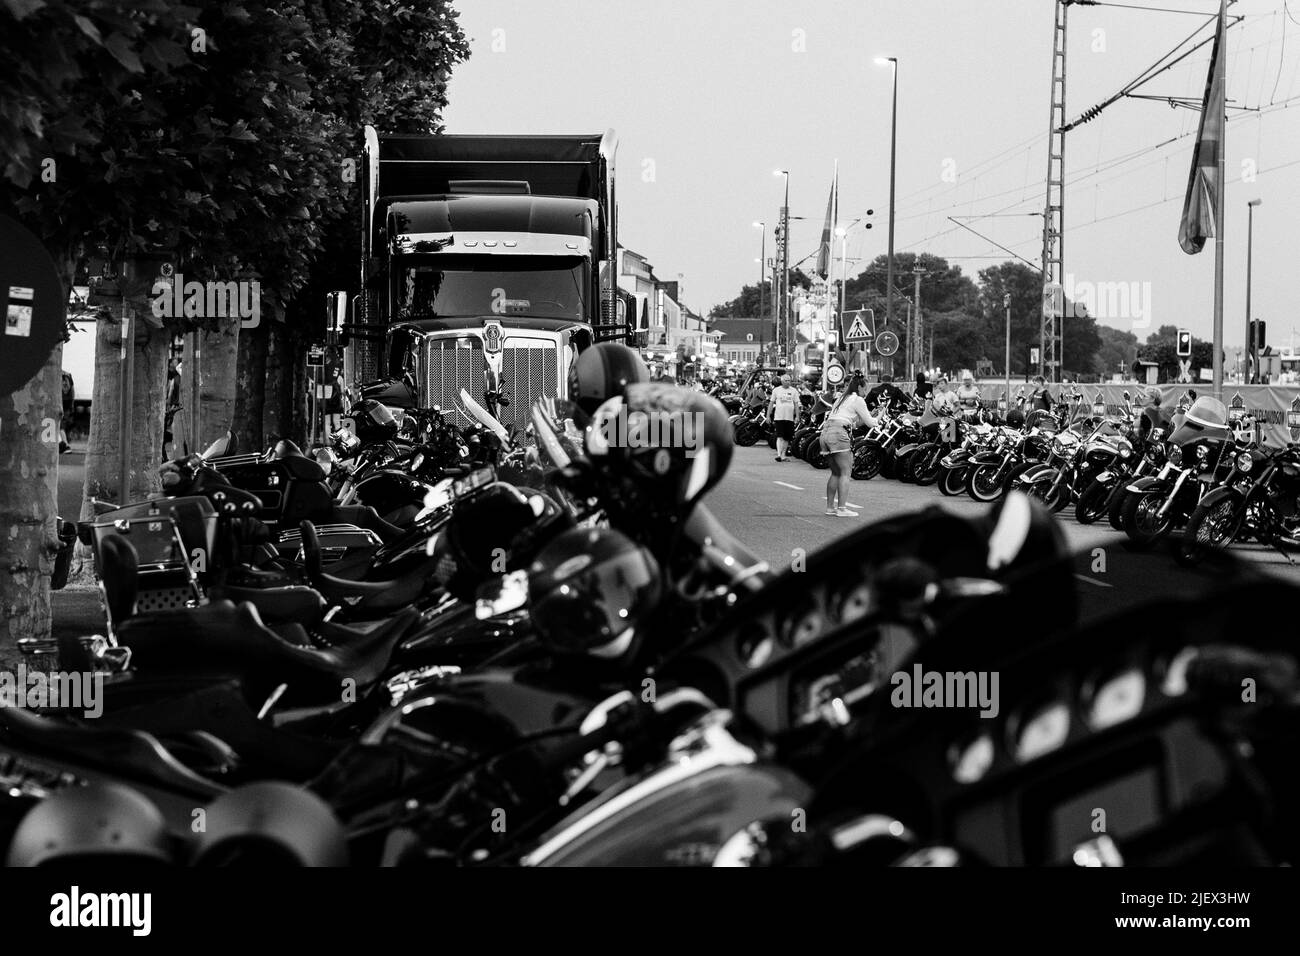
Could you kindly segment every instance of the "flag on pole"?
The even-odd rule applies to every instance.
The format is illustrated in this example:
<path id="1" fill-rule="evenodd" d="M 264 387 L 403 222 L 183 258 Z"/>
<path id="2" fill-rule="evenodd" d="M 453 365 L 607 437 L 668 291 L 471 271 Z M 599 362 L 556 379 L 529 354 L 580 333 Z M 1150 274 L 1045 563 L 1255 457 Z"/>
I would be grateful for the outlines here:
<path id="1" fill-rule="evenodd" d="M 1207 239 L 1216 236 L 1215 210 L 1217 197 L 1224 184 L 1220 175 L 1220 154 L 1224 146 L 1226 99 L 1226 52 L 1224 45 L 1226 26 L 1226 0 L 1221 0 L 1217 29 L 1186 195 L 1179 231 L 1179 244 L 1188 255 L 1201 252 Z"/>
<path id="2" fill-rule="evenodd" d="M 831 265 L 834 222 L 835 217 L 838 183 L 838 166 L 837 162 L 831 190 L 828 200 L 828 204 L 816 266 L 817 273 L 825 279 L 829 278 Z"/>

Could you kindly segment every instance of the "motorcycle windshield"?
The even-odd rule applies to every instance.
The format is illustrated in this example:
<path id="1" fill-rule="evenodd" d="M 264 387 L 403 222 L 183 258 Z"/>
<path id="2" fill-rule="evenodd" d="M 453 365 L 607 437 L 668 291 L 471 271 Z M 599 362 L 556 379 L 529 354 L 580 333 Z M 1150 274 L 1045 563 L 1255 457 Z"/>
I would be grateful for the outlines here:
<path id="1" fill-rule="evenodd" d="M 1181 446 L 1197 440 L 1228 440 L 1232 434 L 1228 422 L 1227 409 L 1221 401 L 1208 396 L 1198 398 L 1189 409 L 1183 419 L 1173 431 L 1169 440 L 1177 445 Z"/>

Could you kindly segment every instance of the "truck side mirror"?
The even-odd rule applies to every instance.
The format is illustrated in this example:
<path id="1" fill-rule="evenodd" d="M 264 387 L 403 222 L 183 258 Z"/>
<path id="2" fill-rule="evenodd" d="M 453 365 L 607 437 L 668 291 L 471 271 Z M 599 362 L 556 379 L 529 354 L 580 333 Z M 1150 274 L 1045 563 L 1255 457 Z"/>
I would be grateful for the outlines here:
<path id="1" fill-rule="evenodd" d="M 327 294 L 326 298 L 327 318 L 327 330 L 332 335 L 338 335 L 347 321 L 348 305 L 348 298 L 346 292 L 340 291 L 335 291 Z"/>

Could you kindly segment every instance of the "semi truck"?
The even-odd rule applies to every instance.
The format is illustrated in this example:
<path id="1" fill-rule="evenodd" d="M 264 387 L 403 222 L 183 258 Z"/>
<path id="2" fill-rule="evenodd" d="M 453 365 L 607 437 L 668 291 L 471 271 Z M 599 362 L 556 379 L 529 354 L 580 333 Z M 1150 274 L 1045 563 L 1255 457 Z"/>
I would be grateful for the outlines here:
<path id="1" fill-rule="evenodd" d="M 613 131 L 590 136 L 382 135 L 367 125 L 363 160 L 361 293 L 347 306 L 335 293 L 330 308 L 344 335 L 344 379 L 354 394 L 375 397 L 396 408 L 441 409 L 464 424 L 471 420 L 459 397 L 463 389 L 508 427 L 525 425 L 532 402 L 544 396 L 563 399 L 569 367 L 581 351 L 600 340 L 631 341 L 626 295 L 617 289 L 617 211 L 614 170 L 617 142 Z"/>

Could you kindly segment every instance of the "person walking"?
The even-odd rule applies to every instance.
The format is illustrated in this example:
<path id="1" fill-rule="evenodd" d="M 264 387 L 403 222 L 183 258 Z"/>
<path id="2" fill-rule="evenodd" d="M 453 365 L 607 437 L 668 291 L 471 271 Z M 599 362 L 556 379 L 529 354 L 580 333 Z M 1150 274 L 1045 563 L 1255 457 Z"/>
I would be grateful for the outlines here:
<path id="1" fill-rule="evenodd" d="M 786 460 L 789 441 L 793 438 L 795 422 L 801 406 L 801 397 L 799 391 L 792 386 L 790 374 L 781 376 L 779 385 L 773 389 L 769 398 L 768 417 L 772 420 L 776 436 L 777 453 L 775 459 L 778 463 Z"/>
<path id="2" fill-rule="evenodd" d="M 849 379 L 840 395 L 827 413 L 820 432 L 821 447 L 827 454 L 831 471 L 826 488 L 826 516 L 857 517 L 858 513 L 847 507 L 847 496 L 852 467 L 851 432 L 859 424 L 873 428 L 877 423 L 860 392 L 862 381 L 857 375 Z"/>

